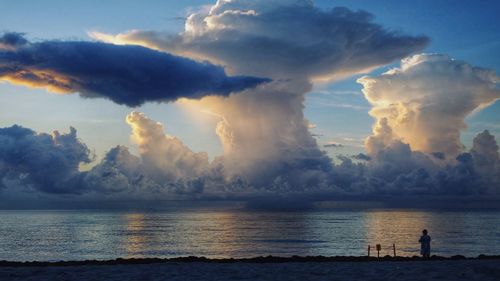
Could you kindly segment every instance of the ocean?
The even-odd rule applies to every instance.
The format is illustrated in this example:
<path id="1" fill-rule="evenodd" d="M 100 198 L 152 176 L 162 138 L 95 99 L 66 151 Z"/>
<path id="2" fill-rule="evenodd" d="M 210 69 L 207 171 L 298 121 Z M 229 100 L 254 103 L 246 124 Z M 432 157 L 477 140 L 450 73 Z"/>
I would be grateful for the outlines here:
<path id="1" fill-rule="evenodd" d="M 457 255 L 474 256 L 481 254 L 500 254 L 500 211 L 430 211 L 408 210 L 338 210 L 291 212 L 262 212 L 237 210 L 192 209 L 172 211 L 101 211 L 97 210 L 71 211 L 0 211 L 0 260 L 21 261 L 48 261 L 156 257 L 163 258 L 185 256 L 203 256 L 213 258 L 239 258 L 271 255 L 276 256 L 309 255 L 340 256 L 361 256 L 367 254 L 368 245 L 372 246 L 371 255 L 377 255 L 374 245 L 381 244 L 380 256 L 393 255 L 393 243 L 399 256 L 419 255 L 419 239 L 422 229 L 427 228 L 432 238 L 432 254 L 447 256 Z"/>

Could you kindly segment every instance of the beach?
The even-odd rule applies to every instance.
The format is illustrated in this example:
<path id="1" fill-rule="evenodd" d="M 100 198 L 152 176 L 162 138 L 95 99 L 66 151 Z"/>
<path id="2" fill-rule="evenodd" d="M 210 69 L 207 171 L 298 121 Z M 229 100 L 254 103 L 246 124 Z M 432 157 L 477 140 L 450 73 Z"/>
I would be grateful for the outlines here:
<path id="1" fill-rule="evenodd" d="M 480 259 L 448 260 L 415 260 L 393 261 L 387 260 L 373 261 L 332 261 L 320 262 L 316 261 L 304 262 L 289 261 L 271 262 L 227 261 L 166 261 L 155 263 L 141 263 L 141 261 L 125 261 L 108 263 L 90 262 L 77 265 L 71 265 L 67 263 L 47 265 L 30 265 L 0 266 L 0 280 L 24 280 L 58 281 L 69 280 L 118 280 L 122 281 L 135 280 L 396 280 L 400 281 L 421 280 L 500 280 L 500 259 Z"/>

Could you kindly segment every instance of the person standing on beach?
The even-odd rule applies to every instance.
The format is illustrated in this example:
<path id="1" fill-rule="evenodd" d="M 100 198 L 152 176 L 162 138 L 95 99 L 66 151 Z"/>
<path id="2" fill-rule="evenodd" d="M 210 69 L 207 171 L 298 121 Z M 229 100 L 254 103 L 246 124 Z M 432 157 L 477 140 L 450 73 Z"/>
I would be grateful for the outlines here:
<path id="1" fill-rule="evenodd" d="M 421 254 L 423 257 L 424 258 L 430 258 L 430 246 L 431 238 L 428 234 L 427 228 L 426 230 L 425 228 L 422 232 L 423 235 L 420 237 L 419 242 L 421 245 Z"/>

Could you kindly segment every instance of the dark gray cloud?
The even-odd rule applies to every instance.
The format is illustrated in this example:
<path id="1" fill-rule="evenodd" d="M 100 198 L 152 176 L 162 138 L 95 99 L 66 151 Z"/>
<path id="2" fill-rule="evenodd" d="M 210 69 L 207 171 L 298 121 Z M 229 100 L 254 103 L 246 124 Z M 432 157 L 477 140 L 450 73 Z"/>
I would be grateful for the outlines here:
<path id="1" fill-rule="evenodd" d="M 327 143 L 329 144 L 324 144 L 323 147 L 328 148 L 340 148 L 345 147 L 341 144 L 333 143 Z"/>
<path id="2" fill-rule="evenodd" d="M 2 49 L 13 50 L 19 47 L 28 43 L 28 41 L 24 38 L 22 33 L 6 33 L 1 36 L 0 37 L 0 50 Z"/>
<path id="3" fill-rule="evenodd" d="M 89 163 L 91 160 L 91 155 L 87 147 L 77 139 L 75 128 L 71 128 L 70 132 L 66 134 L 62 134 L 55 130 L 52 135 L 41 133 L 37 133 L 32 130 L 15 125 L 7 128 L 0 128 L 0 184 L 5 187 L 8 185 L 20 185 L 31 189 L 49 193 L 79 193 L 83 191 L 79 182 L 80 173 L 79 168 L 80 163 Z"/>
<path id="4" fill-rule="evenodd" d="M 199 62 L 189 59 L 137 46 L 121 46 L 97 42 L 69 41 L 45 41 L 34 43 L 29 43 L 18 33 L 8 33 L 0 37 L 0 43 L 5 46 L 0 48 L 0 79 L 16 84 L 28 86 L 45 88 L 52 92 L 71 93 L 78 92 L 81 96 L 92 98 L 100 97 L 110 99 L 116 103 L 131 106 L 138 106 L 146 102 L 171 102 L 183 97 L 188 98 L 200 98 L 207 95 L 219 95 L 226 96 L 233 92 L 237 92 L 247 88 L 251 88 L 270 80 L 266 79 L 244 76 L 227 76 L 223 68 L 207 62 Z"/>
<path id="5" fill-rule="evenodd" d="M 433 196 L 437 198 L 448 196 L 463 196 L 462 198 L 481 196 L 489 196 L 498 197 L 500 193 L 500 160 L 497 143 L 494 136 L 485 130 L 474 138 L 474 145 L 469 151 L 459 154 L 454 161 L 443 166 L 434 160 L 435 155 L 411 150 L 408 144 L 398 141 L 389 146 L 379 150 L 377 154 L 370 156 L 371 160 L 365 164 L 355 164 L 349 159 L 344 159 L 340 165 L 336 165 L 333 169 L 337 179 L 334 183 L 350 194 L 374 194 L 390 196 L 415 195 Z"/>
<path id="6" fill-rule="evenodd" d="M 434 152 L 430 153 L 433 157 L 437 159 L 444 160 L 446 159 L 446 154 L 442 152 Z"/>
<path id="7" fill-rule="evenodd" d="M 473 142 L 473 146 L 470 152 L 474 160 L 475 168 L 482 177 L 489 179 L 486 183 L 487 187 L 489 193 L 500 193 L 500 158 L 499 147 L 495 138 L 487 129 L 481 133 L 477 135 Z"/>
<path id="8" fill-rule="evenodd" d="M 359 153 L 359 154 L 352 156 L 353 159 L 365 161 L 370 161 L 371 159 L 372 158 L 368 155 L 363 153 Z"/>

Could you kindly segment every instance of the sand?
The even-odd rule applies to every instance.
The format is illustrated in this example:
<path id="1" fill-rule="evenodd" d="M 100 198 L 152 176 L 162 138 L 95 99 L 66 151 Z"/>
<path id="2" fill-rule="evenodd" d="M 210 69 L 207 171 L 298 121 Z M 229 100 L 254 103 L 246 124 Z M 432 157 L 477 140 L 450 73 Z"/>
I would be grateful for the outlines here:
<path id="1" fill-rule="evenodd" d="M 442 260 L 420 261 L 376 261 L 354 262 L 283 262 L 279 263 L 231 262 L 169 262 L 146 264 L 137 264 L 57 266 L 0 266 L 0 280 L 21 280 L 25 281 L 34 280 L 46 281 L 81 280 L 99 280 L 118 281 L 139 280 L 143 281 L 154 280 L 312 280 L 402 280 L 500 280 L 500 260 L 474 260 Z"/>

